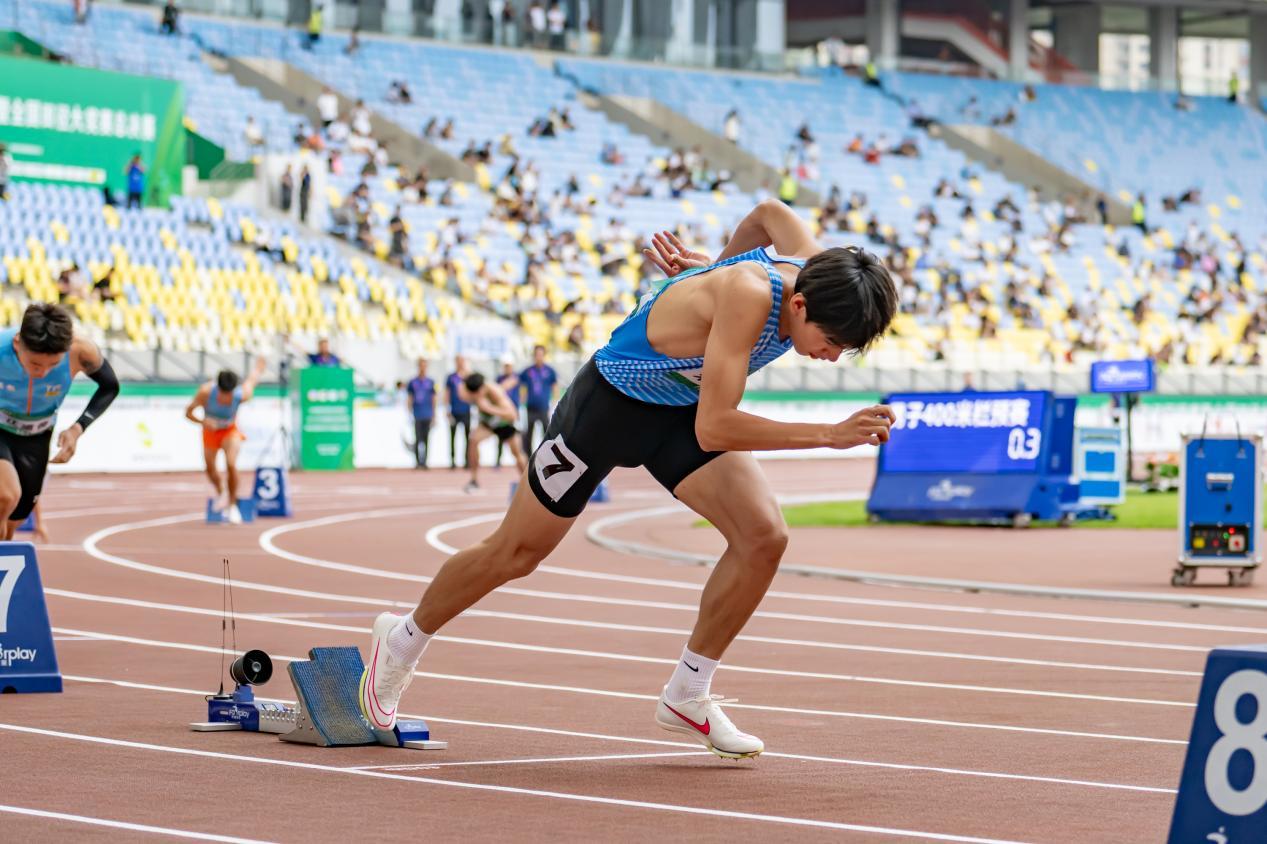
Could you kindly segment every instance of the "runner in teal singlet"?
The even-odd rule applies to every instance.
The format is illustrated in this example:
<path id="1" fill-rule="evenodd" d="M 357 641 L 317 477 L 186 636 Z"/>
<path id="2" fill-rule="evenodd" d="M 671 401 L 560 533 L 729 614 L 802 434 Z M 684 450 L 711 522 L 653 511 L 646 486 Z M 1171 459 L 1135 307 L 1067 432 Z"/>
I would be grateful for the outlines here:
<path id="1" fill-rule="evenodd" d="M 698 620 L 655 710 L 655 720 L 662 728 L 687 735 L 725 758 L 752 758 L 765 748 L 760 738 L 738 731 L 711 692 L 711 678 L 724 652 L 761 601 L 776 571 L 787 542 L 787 526 L 752 451 L 850 447 L 886 442 L 893 415 L 887 407 L 873 406 L 837 423 L 782 423 L 739 410 L 747 376 L 789 350 L 828 362 L 866 349 L 889 328 L 899 301 L 890 274 L 874 255 L 856 248 L 824 249 L 801 219 L 780 202 L 763 202 L 742 220 L 718 261 L 684 249 L 671 234 L 660 235 L 646 255 L 672 278 L 645 298 L 570 384 L 500 526 L 486 539 L 450 558 L 436 575 L 415 612 L 403 618 L 386 612 L 376 620 L 361 691 L 361 709 L 376 728 L 391 729 L 397 706 L 432 633 L 499 585 L 531 573 L 565 536 L 598 484 L 616 466 L 643 466 L 674 495 L 722 532 L 728 544 L 704 588 Z M 569 685 L 585 684 L 583 666 Z"/>
<path id="2" fill-rule="evenodd" d="M 0 331 L 0 511 L 2 539 L 9 539 L 34 508 L 41 493 L 58 411 L 76 374 L 83 372 L 99 384 L 87 407 L 76 422 L 59 433 L 53 463 L 66 463 L 75 453 L 78 439 L 92 422 L 104 412 L 120 391 L 117 377 L 95 344 L 83 336 L 75 336 L 70 312 L 54 304 L 40 303 L 28 305 L 19 328 Z"/>

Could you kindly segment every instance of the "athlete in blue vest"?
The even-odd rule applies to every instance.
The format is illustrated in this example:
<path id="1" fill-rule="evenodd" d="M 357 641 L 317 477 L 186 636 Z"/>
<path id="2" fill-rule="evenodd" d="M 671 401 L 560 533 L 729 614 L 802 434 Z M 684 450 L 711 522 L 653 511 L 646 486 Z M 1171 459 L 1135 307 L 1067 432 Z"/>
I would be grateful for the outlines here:
<path id="1" fill-rule="evenodd" d="M 31 512 L 42 490 L 58 411 L 76 374 L 84 372 L 99 385 L 78 420 L 57 436 L 58 450 L 50 462 L 63 464 L 73 457 L 79 437 L 110 405 L 119 392 L 119 382 L 108 362 L 92 341 L 74 334 L 71 314 L 54 304 L 40 303 L 28 305 L 19 328 L 0 331 L 0 509 L 8 516 L 3 527 L 3 539 L 12 539 L 16 529 Z"/>
<path id="2" fill-rule="evenodd" d="M 720 658 L 765 595 L 789 538 L 777 501 L 751 452 L 826 447 L 840 449 L 885 442 L 894 416 L 887 406 L 870 407 L 837 424 L 788 423 L 769 420 L 738 409 L 748 375 L 790 350 L 812 358 L 834 361 L 847 352 L 862 352 L 886 331 L 898 308 L 897 290 L 886 268 L 870 253 L 854 248 L 823 249 L 803 221 L 782 203 L 767 201 L 745 216 L 718 260 L 685 250 L 671 234 L 658 235 L 648 257 L 672 277 L 646 297 L 577 375 L 556 410 L 501 525 L 488 538 L 448 559 L 411 616 L 381 615 L 376 620 L 360 697 L 365 715 L 377 729 L 393 727 L 398 703 L 431 634 L 498 586 L 529 573 L 558 545 L 600 482 L 616 466 L 645 466 L 659 483 L 724 533 L 728 544 L 704 588 L 697 623 L 656 709 L 655 720 L 664 728 L 688 735 L 722 757 L 749 758 L 763 751 L 762 740 L 739 731 L 722 710 L 709 685 Z"/>
<path id="3" fill-rule="evenodd" d="M 237 461 L 244 436 L 236 425 L 236 417 L 241 404 L 251 399 L 257 385 L 265 370 L 266 360 L 257 356 L 252 373 L 240 385 L 238 373 L 228 370 L 219 371 L 216 379 L 202 384 L 185 410 L 186 418 L 201 425 L 205 466 L 205 471 L 215 490 L 218 506 L 223 508 L 227 519 L 232 523 L 241 523 L 242 519 L 238 505 L 238 476 Z M 224 451 L 227 476 L 227 493 L 217 466 L 217 458 L 220 451 Z M 198 408 L 202 409 L 201 416 L 195 412 Z"/>

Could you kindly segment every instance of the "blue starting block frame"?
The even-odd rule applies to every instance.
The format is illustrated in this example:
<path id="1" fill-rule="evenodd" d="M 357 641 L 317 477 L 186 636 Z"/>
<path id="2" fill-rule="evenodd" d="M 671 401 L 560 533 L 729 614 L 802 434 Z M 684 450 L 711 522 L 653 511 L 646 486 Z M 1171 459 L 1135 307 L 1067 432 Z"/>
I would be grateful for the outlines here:
<path id="1" fill-rule="evenodd" d="M 360 711 L 359 697 L 364 665 L 357 647 L 313 647 L 309 652 L 310 660 L 294 660 L 287 667 L 297 698 L 295 707 L 276 702 L 257 700 L 250 685 L 238 684 L 231 695 L 214 695 L 208 698 L 208 721 L 189 724 L 194 732 L 246 731 L 276 734 L 281 740 L 325 747 L 380 745 L 410 749 L 434 750 L 447 748 L 447 742 L 431 740 L 428 724 L 421 719 L 398 719 L 392 731 L 375 730 Z"/>
<path id="2" fill-rule="evenodd" d="M 1262 506 L 1263 459 L 1261 435 L 1204 434 L 1184 436 L 1181 449 L 1179 542 L 1178 564 L 1170 581 L 1175 586 L 1192 585 L 1200 568 L 1219 568 L 1227 571 L 1228 585 L 1248 585 L 1262 560 L 1263 535 Z"/>
<path id="3" fill-rule="evenodd" d="M 26 518 L 16 529 L 19 532 L 34 532 L 35 528 L 35 519 L 34 512 L 31 512 Z"/>
<path id="4" fill-rule="evenodd" d="M 1267 824 L 1267 645 L 1214 649 L 1208 656 L 1168 837 L 1169 844 L 1188 844 L 1192 842 L 1237 842 L 1262 841 Z"/>
<path id="5" fill-rule="evenodd" d="M 256 516 L 263 517 L 287 518 L 294 516 L 289 495 L 288 477 L 285 468 L 280 466 L 261 466 L 256 468 L 254 476 L 253 497 L 255 501 Z"/>
<path id="6" fill-rule="evenodd" d="M 63 685 L 57 662 L 53 638 L 34 546 L 26 542 L 0 542 L 0 692 L 62 692 Z"/>
<path id="7" fill-rule="evenodd" d="M 223 510 L 217 509 L 215 498 L 208 498 L 207 502 L 205 519 L 207 524 L 229 524 L 228 516 Z M 256 503 L 254 499 L 238 499 L 238 507 L 243 523 L 249 523 L 254 521 L 256 514 Z"/>

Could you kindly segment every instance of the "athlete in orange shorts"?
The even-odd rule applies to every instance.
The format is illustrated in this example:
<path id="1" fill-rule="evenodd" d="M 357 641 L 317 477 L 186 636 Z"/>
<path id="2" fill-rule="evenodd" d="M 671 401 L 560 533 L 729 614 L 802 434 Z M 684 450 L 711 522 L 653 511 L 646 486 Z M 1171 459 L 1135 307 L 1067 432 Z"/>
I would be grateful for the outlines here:
<path id="1" fill-rule="evenodd" d="M 229 370 L 222 370 L 215 380 L 202 384 L 186 409 L 186 418 L 201 425 L 206 473 L 216 492 L 217 500 L 226 510 L 228 521 L 240 524 L 242 520 L 238 505 L 238 481 L 237 458 L 244 437 L 236 425 L 236 415 L 241 404 L 250 400 L 266 366 L 266 361 L 261 357 L 256 359 L 252 373 L 240 385 L 238 374 Z M 217 455 L 221 450 L 225 454 L 227 477 L 227 500 L 225 486 L 217 467 Z M 198 408 L 202 409 L 202 415 L 195 414 Z"/>

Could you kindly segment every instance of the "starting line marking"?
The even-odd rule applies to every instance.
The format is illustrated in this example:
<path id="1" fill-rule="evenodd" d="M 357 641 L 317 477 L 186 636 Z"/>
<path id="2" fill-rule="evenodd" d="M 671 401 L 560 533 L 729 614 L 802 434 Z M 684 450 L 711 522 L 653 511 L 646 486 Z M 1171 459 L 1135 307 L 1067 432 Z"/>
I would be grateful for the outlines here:
<path id="1" fill-rule="evenodd" d="M 499 785 L 403 775 L 380 771 L 347 769 L 313 763 L 225 753 L 131 741 L 0 723 L 0 730 L 145 751 L 158 752 L 224 761 L 297 769 L 348 776 L 370 777 L 385 780 L 475 791 L 486 791 L 584 803 L 796 826 L 847 831 L 869 832 L 874 834 L 970 844 L 1022 844 L 1014 840 L 994 839 L 784 816 L 736 811 Z"/>
<path id="2" fill-rule="evenodd" d="M 1013 774 L 841 758 L 765 751 L 762 755 L 766 757 L 863 767 L 981 777 L 1111 789 L 1148 793 L 1174 794 L 1176 789 L 1017 774 Z M 667 747 L 692 748 L 697 747 L 693 743 L 660 739 L 651 739 L 585 732 L 518 724 L 466 720 L 427 715 L 404 715 L 408 718 L 421 718 L 427 721 L 462 726 L 497 729 L 604 741 Z M 143 690 L 206 697 L 206 692 L 115 679 L 65 675 L 64 680 L 94 684 L 102 684 Z M 261 700 L 293 705 L 293 700 L 260 696 Z"/>
<path id="3" fill-rule="evenodd" d="M 999 724 L 991 724 L 869 713 L 738 703 L 729 705 L 737 709 L 903 723 L 910 723 L 940 727 L 961 728 L 1057 736 L 1065 738 L 1082 738 L 1186 746 L 1187 740 L 1118 734 L 1112 734 Z M 652 695 L 559 685 L 428 672 L 415 672 L 415 676 L 452 681 L 548 691 L 556 691 L 595 696 L 654 701 L 659 697 Z M 231 653 L 216 647 L 152 640 L 120 635 L 55 627 L 54 633 L 91 636 L 99 639 L 153 647 L 219 654 Z M 292 661 L 299 658 L 272 654 L 275 660 Z"/>
<path id="4" fill-rule="evenodd" d="M 252 839 L 220 835 L 203 832 L 195 832 L 65 813 L 8 805 L 0 805 L 0 812 L 107 827 L 123 830 L 158 834 L 174 837 L 204 841 L 225 842 L 232 844 L 269 844 L 262 839 Z"/>
<path id="5" fill-rule="evenodd" d="M 701 756 L 710 757 L 714 755 L 705 749 L 700 751 L 685 751 L 635 754 L 620 754 L 550 757 L 491 760 L 479 760 L 401 765 L 383 765 L 349 766 L 345 770 L 381 770 L 402 772 L 406 771 L 439 769 L 451 767 L 484 766 L 592 761 L 613 761 L 637 759 L 684 757 Z"/>

